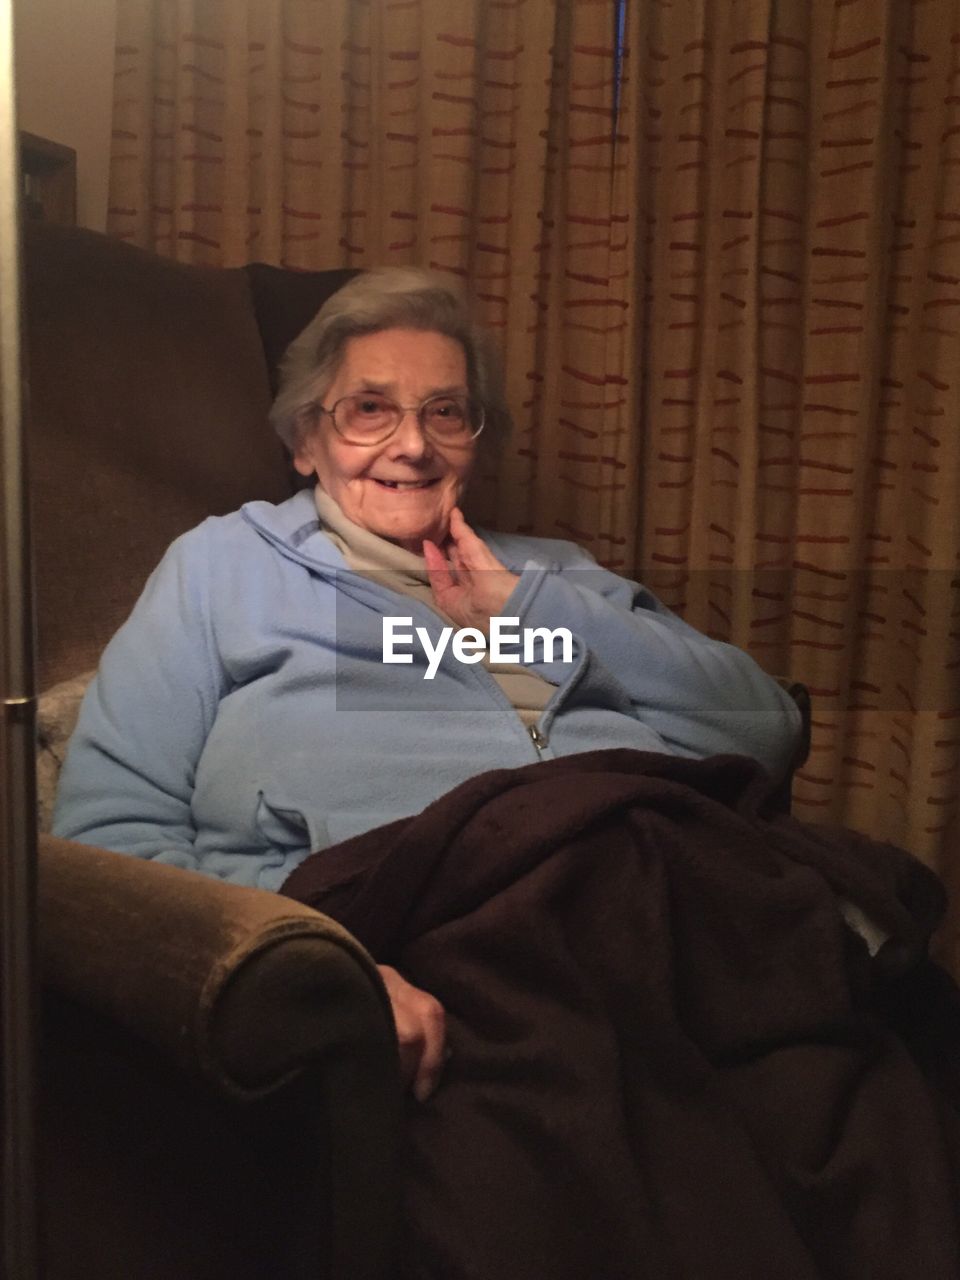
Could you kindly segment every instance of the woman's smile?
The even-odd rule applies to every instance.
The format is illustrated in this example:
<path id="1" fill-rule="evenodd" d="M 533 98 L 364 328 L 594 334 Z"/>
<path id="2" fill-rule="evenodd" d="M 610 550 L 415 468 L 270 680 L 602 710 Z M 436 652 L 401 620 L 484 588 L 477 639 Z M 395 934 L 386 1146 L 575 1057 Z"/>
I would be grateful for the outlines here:
<path id="1" fill-rule="evenodd" d="M 394 480 L 377 477 L 371 477 L 376 484 L 389 490 L 400 492 L 416 492 L 435 485 L 438 481 L 437 477 L 418 480 Z"/>

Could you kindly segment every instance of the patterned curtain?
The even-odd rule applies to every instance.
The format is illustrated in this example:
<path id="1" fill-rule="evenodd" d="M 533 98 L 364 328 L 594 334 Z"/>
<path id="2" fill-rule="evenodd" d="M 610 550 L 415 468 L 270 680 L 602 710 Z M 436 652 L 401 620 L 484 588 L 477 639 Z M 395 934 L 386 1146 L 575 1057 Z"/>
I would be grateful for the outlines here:
<path id="1" fill-rule="evenodd" d="M 631 122 L 638 145 L 636 204 L 639 228 L 634 299 L 644 305 L 641 508 L 637 556 L 666 599 L 701 627 L 747 648 L 771 671 L 789 672 L 813 690 L 814 730 L 812 753 L 794 788 L 798 817 L 838 821 L 910 848 L 937 868 L 960 900 L 957 809 L 960 751 L 960 477 L 957 423 L 960 415 L 960 9 L 955 0 L 751 0 L 631 5 L 631 70 L 637 93 Z M 949 960 L 960 970 L 955 922 L 944 940 Z"/>
<path id="2" fill-rule="evenodd" d="M 575 539 L 611 568 L 642 577 L 695 625 L 749 649 L 767 669 L 805 681 L 814 693 L 814 748 L 794 787 L 798 817 L 841 822 L 906 846 L 940 870 L 960 903 L 957 796 L 960 773 L 960 548 L 957 423 L 960 407 L 960 0 L 324 0 L 120 0 L 110 230 L 181 260 L 230 265 L 253 259 L 306 267 L 402 262 L 430 264 L 470 281 L 485 320 L 501 334 L 518 434 L 477 500 L 481 517 L 502 528 Z M 944 951 L 960 971 L 960 941 L 952 925 Z"/>

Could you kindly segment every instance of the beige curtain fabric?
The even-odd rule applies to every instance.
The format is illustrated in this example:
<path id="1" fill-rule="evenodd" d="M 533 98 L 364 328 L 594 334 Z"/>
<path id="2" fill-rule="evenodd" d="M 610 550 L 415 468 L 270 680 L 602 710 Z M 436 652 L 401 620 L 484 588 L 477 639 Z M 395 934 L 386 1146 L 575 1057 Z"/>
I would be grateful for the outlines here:
<path id="1" fill-rule="evenodd" d="M 748 649 L 771 671 L 789 672 L 809 685 L 814 695 L 814 747 L 795 787 L 795 811 L 801 818 L 835 820 L 904 845 L 935 865 L 960 899 L 956 808 L 960 743 L 960 532 L 957 519 L 960 344 L 960 7 L 952 0 L 905 3 L 870 0 L 631 5 L 631 74 L 640 93 L 631 119 L 641 159 L 636 167 L 638 227 L 637 303 L 646 279 L 642 367 L 642 522 L 636 554 L 667 600 L 697 624 Z"/>
<path id="2" fill-rule="evenodd" d="M 940 870 L 960 902 L 957 807 L 960 752 L 960 547 L 957 431 L 960 373 L 960 0 L 647 0 L 625 4 L 624 58 L 619 64 L 612 0 L 120 0 L 110 227 L 114 234 L 187 261 L 231 265 L 255 259 L 307 268 L 413 261 L 470 281 L 484 318 L 501 335 L 517 432 L 505 457 L 480 484 L 478 514 L 502 528 L 575 539 L 616 570 L 641 576 L 695 625 L 747 648 L 770 670 L 806 681 L 814 693 L 814 750 L 796 782 L 794 811 L 803 819 L 840 821 L 908 847 Z"/>

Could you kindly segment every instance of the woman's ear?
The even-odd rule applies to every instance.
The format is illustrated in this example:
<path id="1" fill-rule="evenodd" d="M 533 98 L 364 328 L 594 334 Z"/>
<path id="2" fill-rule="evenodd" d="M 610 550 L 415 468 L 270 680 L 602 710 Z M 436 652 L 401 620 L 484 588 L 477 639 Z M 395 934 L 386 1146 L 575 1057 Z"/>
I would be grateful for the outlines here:
<path id="1" fill-rule="evenodd" d="M 312 456 L 311 442 L 314 436 L 314 424 L 301 419 L 297 424 L 296 433 L 296 441 L 292 451 L 292 458 L 295 469 L 302 476 L 309 477 L 314 474 L 316 468 Z"/>
<path id="2" fill-rule="evenodd" d="M 315 470 L 315 465 L 301 442 L 297 448 L 293 455 L 293 463 L 296 470 L 300 475 L 307 477 L 312 476 Z"/>

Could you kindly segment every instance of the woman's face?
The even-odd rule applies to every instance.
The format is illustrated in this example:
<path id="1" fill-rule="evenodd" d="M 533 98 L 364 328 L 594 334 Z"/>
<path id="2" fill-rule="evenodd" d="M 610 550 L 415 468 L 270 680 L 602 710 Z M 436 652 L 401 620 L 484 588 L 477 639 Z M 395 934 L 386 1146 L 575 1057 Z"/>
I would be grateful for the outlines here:
<path id="1" fill-rule="evenodd" d="M 346 516 L 358 526 L 419 554 L 425 538 L 442 545 L 448 534 L 450 512 L 459 504 L 474 460 L 476 440 L 438 444 L 424 436 L 415 412 L 407 412 L 392 437 L 375 445 L 350 444 L 338 435 L 329 416 L 323 414 L 302 440 L 293 460 L 298 471 L 307 476 L 315 472 L 322 488 L 337 501 Z M 355 337 L 347 341 L 337 376 L 323 399 L 329 409 L 343 396 L 365 390 L 381 392 L 402 406 L 420 406 L 427 398 L 442 393 L 468 394 L 466 360 L 463 348 L 455 339 L 433 332 L 395 328 Z"/>

